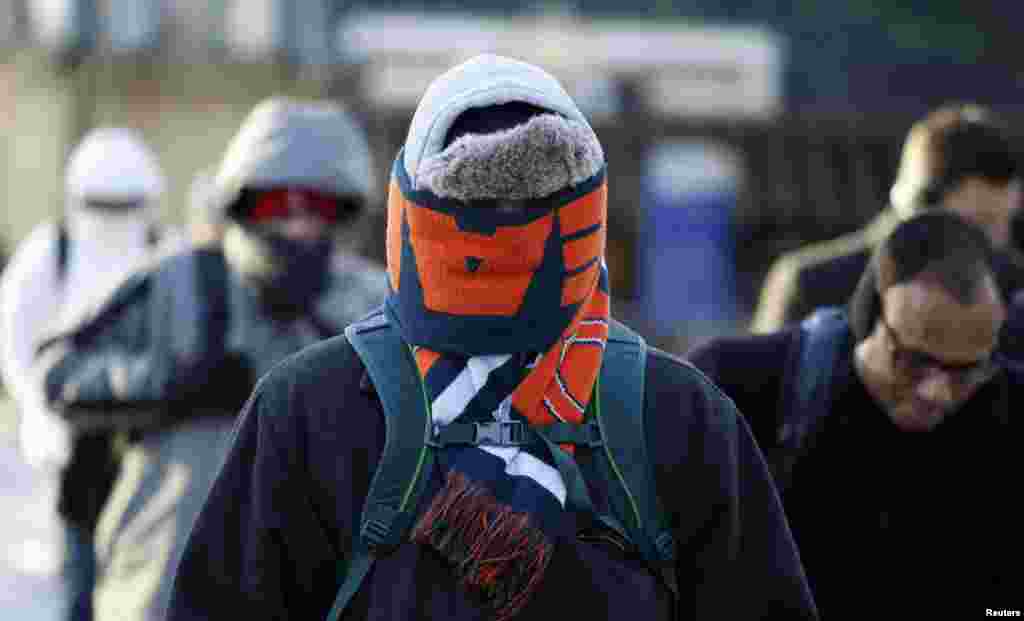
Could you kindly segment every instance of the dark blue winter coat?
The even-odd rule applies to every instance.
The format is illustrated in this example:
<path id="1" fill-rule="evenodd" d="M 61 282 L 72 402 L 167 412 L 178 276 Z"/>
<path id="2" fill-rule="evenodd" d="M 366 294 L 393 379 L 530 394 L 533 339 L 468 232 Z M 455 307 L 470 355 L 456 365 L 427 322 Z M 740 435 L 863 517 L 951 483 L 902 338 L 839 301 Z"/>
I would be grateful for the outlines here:
<path id="1" fill-rule="evenodd" d="M 377 395 L 351 345 L 341 336 L 307 349 L 278 366 L 260 382 L 244 409 L 228 458 L 193 530 L 176 579 L 169 620 L 244 619 L 324 619 L 334 600 L 367 490 L 385 442 L 384 416 Z M 732 404 L 692 366 L 652 349 L 647 361 L 645 403 L 646 433 L 657 485 L 679 545 L 677 571 L 682 598 L 677 619 L 808 619 L 817 618 L 800 560 L 764 462 L 746 424 Z M 667 588 L 632 555 L 607 542 L 577 540 L 571 545 L 559 544 L 540 591 L 516 619 L 670 619 L 670 598 Z M 427 548 L 409 542 L 375 564 L 345 619 L 481 619 L 481 609 L 463 593 L 449 567 Z M 604 494 L 590 482 L 596 504 Z M 436 491 L 440 475 L 435 470 L 431 483 Z"/>

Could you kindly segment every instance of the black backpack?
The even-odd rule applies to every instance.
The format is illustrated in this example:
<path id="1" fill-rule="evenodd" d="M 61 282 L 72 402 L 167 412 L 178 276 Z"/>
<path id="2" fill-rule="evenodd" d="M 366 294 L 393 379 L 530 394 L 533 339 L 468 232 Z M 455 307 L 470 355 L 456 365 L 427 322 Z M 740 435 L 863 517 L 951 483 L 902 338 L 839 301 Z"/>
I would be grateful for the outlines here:
<path id="1" fill-rule="evenodd" d="M 454 444 L 515 446 L 538 441 L 547 445 L 567 486 L 567 508 L 588 511 L 603 525 L 612 529 L 635 547 L 643 559 L 678 601 L 678 587 L 674 573 L 675 544 L 656 490 L 644 433 L 643 406 L 646 347 L 644 339 L 612 320 L 601 372 L 582 425 L 556 424 L 538 430 L 520 422 L 452 423 L 435 435 L 425 391 L 410 350 L 381 309 L 347 328 L 344 333 L 367 369 L 383 406 L 386 425 L 386 443 L 363 507 L 358 536 L 348 557 L 340 565 L 341 584 L 327 621 L 337 621 L 358 591 L 377 557 L 385 556 L 404 542 L 415 519 L 434 459 L 434 449 Z M 574 459 L 556 445 L 572 444 L 594 448 L 592 466 L 608 493 L 611 514 L 596 513 L 583 476 Z"/>

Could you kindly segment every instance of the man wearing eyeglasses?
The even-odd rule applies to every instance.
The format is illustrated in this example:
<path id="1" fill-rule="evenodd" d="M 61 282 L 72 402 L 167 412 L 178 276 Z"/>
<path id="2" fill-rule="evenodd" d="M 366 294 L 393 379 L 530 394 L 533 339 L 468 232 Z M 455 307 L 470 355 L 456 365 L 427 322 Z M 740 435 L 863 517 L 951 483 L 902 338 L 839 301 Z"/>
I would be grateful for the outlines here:
<path id="1" fill-rule="evenodd" d="M 186 538 L 215 478 L 228 444 L 235 417 L 260 376 L 290 354 L 336 333 L 383 301 L 387 288 L 383 270 L 341 249 L 338 241 L 355 230 L 356 217 L 370 198 L 374 179 L 366 137 L 342 108 L 330 103 L 272 99 L 259 104 L 249 115 L 226 152 L 203 207 L 223 216 L 223 238 L 221 242 L 199 239 L 193 250 L 167 258 L 122 286 L 91 320 L 52 341 L 38 361 L 47 399 L 76 429 L 111 429 L 125 440 L 123 471 L 97 525 L 98 583 L 94 600 L 96 621 L 163 621 L 171 584 Z"/>
<path id="2" fill-rule="evenodd" d="M 800 325 L 764 335 L 714 340 L 692 351 L 689 358 L 724 390 L 746 415 L 772 467 L 823 618 L 874 618 L 942 611 L 952 618 L 984 615 L 984 609 L 1020 609 L 1022 602 L 1021 512 L 1007 507 L 1019 472 L 1020 423 L 1012 404 L 1022 396 L 1022 372 L 996 354 L 996 343 L 1007 313 L 992 270 L 992 249 L 983 231 L 952 214 L 934 211 L 904 221 L 879 245 L 846 309 L 823 309 Z"/>

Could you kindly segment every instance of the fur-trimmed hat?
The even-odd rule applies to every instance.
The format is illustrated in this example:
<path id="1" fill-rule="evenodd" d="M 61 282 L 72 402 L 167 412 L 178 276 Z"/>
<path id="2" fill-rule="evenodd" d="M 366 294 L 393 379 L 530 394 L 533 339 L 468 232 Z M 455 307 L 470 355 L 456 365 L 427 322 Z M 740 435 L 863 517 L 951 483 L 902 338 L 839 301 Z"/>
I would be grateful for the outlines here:
<path id="1" fill-rule="evenodd" d="M 437 196 L 465 201 L 498 199 L 519 200 L 542 198 L 591 178 L 604 166 L 605 158 L 599 141 L 583 115 L 555 78 L 537 67 L 513 59 L 491 55 L 480 55 L 450 70 L 433 82 L 418 106 L 405 145 L 402 162 L 415 190 L 427 189 Z M 499 116 L 508 104 L 528 104 L 537 112 L 520 123 L 492 131 L 464 131 L 452 141 L 451 130 L 464 122 L 465 117 L 481 110 L 495 110 Z"/>

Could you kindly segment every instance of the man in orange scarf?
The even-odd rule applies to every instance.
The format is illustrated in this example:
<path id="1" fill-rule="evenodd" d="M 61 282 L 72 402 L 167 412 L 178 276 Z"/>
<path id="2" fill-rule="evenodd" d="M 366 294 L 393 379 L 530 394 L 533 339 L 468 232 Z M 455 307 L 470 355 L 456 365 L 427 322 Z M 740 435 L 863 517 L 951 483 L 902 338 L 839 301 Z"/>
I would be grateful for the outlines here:
<path id="1" fill-rule="evenodd" d="M 816 615 L 800 562 L 763 459 L 734 406 L 690 366 L 658 350 L 647 350 L 636 402 L 599 387 L 613 328 L 604 258 L 607 219 L 605 154 L 592 128 L 556 80 L 539 68 L 507 58 L 480 55 L 439 77 L 424 95 L 393 168 L 388 208 L 387 253 L 391 292 L 383 308 L 339 337 L 307 350 L 265 377 L 243 411 L 230 454 L 194 531 L 177 577 L 171 621 L 229 616 L 251 619 L 302 618 L 450 619 L 548 619 L 567 612 L 595 619 L 639 618 L 810 619 Z M 602 518 L 615 513 L 612 484 L 586 467 L 603 458 L 594 442 L 566 440 L 600 419 L 600 400 L 608 411 L 634 405 L 643 425 L 639 443 L 620 456 L 619 466 L 646 471 L 664 508 L 663 562 L 654 570 L 639 549 L 645 542 Z M 402 418 L 425 420 L 426 436 L 405 451 L 420 456 L 408 491 L 391 485 L 392 497 L 415 498 L 393 546 L 363 547 L 378 523 L 368 508 L 402 434 Z M 381 380 L 381 369 L 356 348 L 364 332 L 393 334 L 401 346 L 397 381 L 413 380 L 412 390 Z M 475 430 L 475 439 L 458 439 L 465 429 Z M 573 463 L 584 480 L 570 479 Z M 578 503 L 581 485 L 589 505 Z M 417 477 L 424 487 L 412 496 Z"/>

